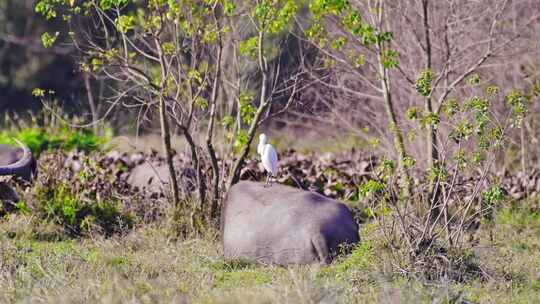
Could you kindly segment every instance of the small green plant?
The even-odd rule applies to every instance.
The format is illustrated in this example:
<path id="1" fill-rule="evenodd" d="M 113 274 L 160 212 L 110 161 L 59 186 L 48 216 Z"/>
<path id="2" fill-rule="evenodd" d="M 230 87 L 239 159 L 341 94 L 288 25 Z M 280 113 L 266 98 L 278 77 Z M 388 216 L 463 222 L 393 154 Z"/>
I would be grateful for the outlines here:
<path id="1" fill-rule="evenodd" d="M 347 256 L 340 258 L 332 264 L 324 268 L 318 273 L 318 277 L 323 278 L 334 278 L 338 280 L 354 279 L 355 281 L 359 281 L 373 270 L 377 265 L 377 257 L 375 253 L 375 247 L 372 241 L 365 241 L 359 245 L 352 249 L 351 253 Z"/>
<path id="2" fill-rule="evenodd" d="M 360 196 L 365 197 L 370 195 L 379 193 L 380 192 L 385 190 L 386 188 L 385 184 L 382 183 L 377 181 L 371 180 L 368 181 L 359 186 L 359 192 Z"/>
<path id="3" fill-rule="evenodd" d="M 36 191 L 35 211 L 45 220 L 64 226 L 70 234 L 77 235 L 91 233 L 97 231 L 104 232 L 105 235 L 109 235 L 114 232 L 117 232 L 124 227 L 129 228 L 133 225 L 133 220 L 129 215 L 123 214 L 120 208 L 121 203 L 112 199 L 100 200 L 87 200 L 82 194 L 75 191 L 72 186 L 60 180 L 58 183 L 46 186 L 42 185 L 38 185 Z"/>
<path id="4" fill-rule="evenodd" d="M 505 197 L 505 195 L 502 188 L 498 185 L 492 185 L 490 188 L 483 193 L 483 197 L 486 202 L 491 205 L 502 202 Z"/>
<path id="5" fill-rule="evenodd" d="M 355 268 L 366 269 L 373 265 L 375 261 L 376 256 L 374 247 L 373 243 L 369 241 L 365 241 L 354 249 L 349 256 L 345 258 L 342 262 L 336 265 L 335 268 L 338 273 L 345 273 L 350 271 Z"/>
<path id="6" fill-rule="evenodd" d="M 89 156 L 81 155 L 80 160 L 84 165 L 80 171 L 76 172 L 64 167 L 68 156 L 61 151 L 52 153 L 46 152 L 42 157 L 40 171 L 32 188 L 23 195 L 23 199 L 17 206 L 16 210 L 19 215 L 32 215 L 35 222 L 42 226 L 52 224 L 64 232 L 66 236 L 77 237 L 86 235 L 97 234 L 108 236 L 126 231 L 133 227 L 137 218 L 129 205 L 138 202 L 136 194 L 123 186 L 123 182 L 117 179 L 110 168 L 103 168 L 98 161 L 94 161 L 95 153 Z"/>

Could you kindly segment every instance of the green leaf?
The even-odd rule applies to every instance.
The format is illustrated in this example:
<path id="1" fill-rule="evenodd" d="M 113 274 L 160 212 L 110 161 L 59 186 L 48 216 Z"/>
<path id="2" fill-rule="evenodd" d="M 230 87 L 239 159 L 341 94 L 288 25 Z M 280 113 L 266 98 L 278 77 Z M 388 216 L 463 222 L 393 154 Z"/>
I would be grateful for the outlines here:
<path id="1" fill-rule="evenodd" d="M 233 2 L 229 1 L 225 1 L 223 5 L 223 7 L 224 11 L 227 16 L 233 16 L 235 12 L 236 8 L 236 6 Z"/>
<path id="2" fill-rule="evenodd" d="M 48 20 L 52 19 L 57 17 L 57 12 L 56 10 L 58 5 L 59 5 L 58 1 L 52 0 L 42 0 L 38 2 L 37 2 L 34 8 L 35 12 L 40 14 L 46 18 Z"/>
<path id="3" fill-rule="evenodd" d="M 195 105 L 200 108 L 204 110 L 208 108 L 208 102 L 205 98 L 201 97 L 198 97 L 195 101 Z"/>
<path id="4" fill-rule="evenodd" d="M 53 46 L 57 39 L 60 33 L 56 31 L 54 35 L 50 35 L 50 34 L 46 32 L 42 34 L 41 39 L 42 43 L 45 48 L 49 48 Z"/>
<path id="5" fill-rule="evenodd" d="M 435 129 L 437 129 L 437 127 L 440 123 L 440 118 L 438 114 L 433 112 L 428 112 L 423 115 L 420 121 L 420 125 L 424 128 L 428 127 L 426 126 L 431 126 Z"/>
<path id="6" fill-rule="evenodd" d="M 339 37 L 332 42 L 331 46 L 333 49 L 340 50 L 345 46 L 347 42 L 347 38 L 345 37 Z"/>
<path id="7" fill-rule="evenodd" d="M 492 86 L 487 86 L 485 89 L 486 94 L 491 97 L 492 96 L 498 95 L 500 93 L 500 89 L 499 87 L 495 85 L 490 85 Z"/>
<path id="8" fill-rule="evenodd" d="M 428 69 L 421 72 L 416 82 L 416 89 L 419 94 L 425 97 L 429 96 L 431 93 L 432 87 L 431 89 L 433 74 L 431 70 Z"/>
<path id="9" fill-rule="evenodd" d="M 123 15 L 118 17 L 115 21 L 116 28 L 122 33 L 127 33 L 128 31 L 133 29 L 135 25 L 135 16 L 134 16 Z"/>
<path id="10" fill-rule="evenodd" d="M 383 42 L 390 42 L 393 37 L 393 33 L 387 31 L 382 33 L 377 36 L 378 41 Z"/>
<path id="11" fill-rule="evenodd" d="M 460 109 L 458 101 L 454 98 L 452 98 L 444 103 L 443 106 L 443 111 L 448 117 L 452 117 L 456 114 L 459 113 Z"/>
<path id="12" fill-rule="evenodd" d="M 389 50 L 385 52 L 385 53 L 382 57 L 382 63 L 385 68 L 390 69 L 396 68 L 399 64 L 397 59 L 398 55 L 399 55 L 397 51 L 393 50 Z"/>
<path id="13" fill-rule="evenodd" d="M 504 191 L 500 185 L 492 185 L 491 187 L 482 193 L 482 196 L 485 201 L 490 205 L 495 205 L 493 204 L 499 203 L 503 201 L 505 197 Z"/>
<path id="14" fill-rule="evenodd" d="M 467 80 L 468 84 L 471 85 L 475 85 L 479 84 L 481 80 L 480 76 L 477 73 L 473 73 Z"/>
<path id="15" fill-rule="evenodd" d="M 463 121 L 459 123 L 456 127 L 449 135 L 450 138 L 457 142 L 464 141 L 462 140 L 467 140 L 472 134 L 474 130 L 474 126 L 469 122 L 467 121 Z"/>
<path id="16" fill-rule="evenodd" d="M 331 14 L 338 15 L 342 13 L 345 9 L 349 7 L 348 1 L 344 0 L 315 0 L 310 2 L 309 8 L 312 14 L 319 17 L 326 14 Z"/>
<path id="17" fill-rule="evenodd" d="M 128 4 L 129 2 L 129 0 L 101 0 L 100 3 L 100 8 L 104 10 L 106 10 L 117 7 L 117 8 L 122 7 Z"/>
<path id="18" fill-rule="evenodd" d="M 248 141 L 248 135 L 246 131 L 242 130 L 238 130 L 237 134 L 236 135 L 233 147 L 234 149 L 237 153 L 241 151 L 243 147 L 247 145 Z"/>
<path id="19" fill-rule="evenodd" d="M 234 123 L 234 118 L 232 116 L 228 115 L 224 117 L 223 118 L 221 121 L 222 126 L 225 128 L 229 129 Z"/>
<path id="20" fill-rule="evenodd" d="M 507 94 L 506 99 L 507 104 L 511 107 L 512 111 L 513 127 L 517 126 L 520 127 L 523 120 L 528 110 L 528 98 L 520 90 L 514 89 Z"/>
<path id="21" fill-rule="evenodd" d="M 32 96 L 36 97 L 40 97 L 40 98 L 45 96 L 45 90 L 44 90 L 40 88 L 34 88 L 32 91 Z"/>
<path id="22" fill-rule="evenodd" d="M 376 181 L 372 180 L 368 180 L 368 181 L 364 183 L 359 186 L 359 195 L 363 197 L 366 197 L 375 193 L 385 190 L 385 186 L 383 183 Z"/>
<path id="23" fill-rule="evenodd" d="M 420 110 L 416 107 L 410 107 L 406 112 L 406 117 L 411 120 L 415 120 L 421 117 L 421 115 Z"/>
<path id="24" fill-rule="evenodd" d="M 239 51 L 242 55 L 249 56 L 253 58 L 257 58 L 258 46 L 258 37 L 254 36 L 255 37 L 248 38 L 248 39 L 241 42 L 240 43 L 239 47 Z"/>
<path id="25" fill-rule="evenodd" d="M 254 118 L 256 112 L 256 108 L 252 105 L 252 102 L 254 98 L 255 97 L 253 93 L 249 92 L 242 92 L 239 97 L 240 113 L 242 120 L 245 124 L 251 124 Z"/>
<path id="26" fill-rule="evenodd" d="M 173 55 L 175 53 L 176 47 L 174 43 L 170 42 L 166 42 L 162 44 L 162 48 L 163 52 L 164 55 L 169 56 Z"/>

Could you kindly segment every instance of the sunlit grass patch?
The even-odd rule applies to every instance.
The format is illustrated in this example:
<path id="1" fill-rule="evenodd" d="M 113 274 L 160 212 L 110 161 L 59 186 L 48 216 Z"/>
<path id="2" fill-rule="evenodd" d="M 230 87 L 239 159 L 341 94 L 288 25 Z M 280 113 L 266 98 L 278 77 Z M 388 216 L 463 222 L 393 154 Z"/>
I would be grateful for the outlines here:
<path id="1" fill-rule="evenodd" d="M 377 262 L 373 245 L 370 241 L 365 241 L 352 250 L 352 251 L 349 255 L 340 257 L 330 265 L 323 267 L 319 273 L 320 278 L 332 278 L 340 280 L 350 280 L 359 281 L 361 277 L 363 278 L 370 272 L 374 270 L 375 264 Z"/>
<path id="2" fill-rule="evenodd" d="M 217 287 L 234 288 L 267 284 L 268 283 L 272 282 L 272 276 L 263 270 L 255 269 L 246 269 L 244 270 L 233 271 L 227 272 L 219 272 L 215 273 L 214 278 L 214 286 Z"/>
<path id="3" fill-rule="evenodd" d="M 18 139 L 28 146 L 31 151 L 38 157 L 42 152 L 60 149 L 67 150 L 76 150 L 88 152 L 99 150 L 103 148 L 108 141 L 110 134 L 105 136 L 100 136 L 94 133 L 93 129 L 83 128 L 72 128 L 66 125 L 55 128 L 46 128 L 34 127 L 18 130 L 3 130 L 0 134 L 0 144 L 4 144 L 17 145 L 13 138 Z"/>
<path id="4" fill-rule="evenodd" d="M 495 214 L 493 222 L 482 226 L 475 236 L 480 243 L 473 248 L 478 258 L 482 261 L 482 265 L 489 275 L 489 279 L 484 282 L 477 281 L 462 285 L 454 285 L 455 289 L 463 290 L 471 301 L 482 303 L 535 303 L 540 301 L 540 240 L 538 236 L 540 232 L 540 213 L 536 206 L 536 198 L 512 203 L 502 207 Z"/>

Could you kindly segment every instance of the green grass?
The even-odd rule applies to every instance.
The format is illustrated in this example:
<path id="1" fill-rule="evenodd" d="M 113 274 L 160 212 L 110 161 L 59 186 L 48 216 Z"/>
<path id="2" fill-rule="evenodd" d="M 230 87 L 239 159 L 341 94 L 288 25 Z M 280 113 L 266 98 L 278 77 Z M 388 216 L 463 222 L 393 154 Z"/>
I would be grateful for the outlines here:
<path id="1" fill-rule="evenodd" d="M 66 227 L 72 232 L 76 234 L 87 233 L 91 233 L 93 229 L 99 228 L 100 230 L 110 234 L 122 225 L 128 228 L 133 227 L 133 218 L 128 214 L 121 213 L 121 202 L 110 199 L 96 199 L 91 203 L 86 202 L 80 193 L 74 193 L 73 186 L 63 182 L 58 182 L 57 184 L 44 187 L 35 187 L 36 195 L 35 201 L 40 202 L 35 208 L 34 213 L 40 215 L 43 220 L 52 222 Z"/>
<path id="2" fill-rule="evenodd" d="M 108 141 L 110 134 L 102 137 L 98 136 L 92 129 L 84 128 L 71 128 L 66 125 L 53 128 L 46 128 L 32 127 L 19 130 L 12 129 L 10 130 L 4 130 L 0 132 L 0 144 L 5 144 L 16 145 L 15 138 L 26 144 L 35 155 L 39 156 L 42 152 L 60 149 L 67 150 L 78 150 L 88 152 L 95 151 L 103 148 Z"/>
<path id="3" fill-rule="evenodd" d="M 481 241 L 473 250 L 481 262 L 481 267 L 490 275 L 488 280 L 476 280 L 460 283 L 439 281 L 429 282 L 402 277 L 396 270 L 373 223 L 362 229 L 362 243 L 347 256 L 343 256 L 329 266 L 303 266 L 281 267 L 223 260 L 219 242 L 210 237 L 177 242 L 167 238 L 165 228 L 154 226 L 142 227 L 122 236 L 69 239 L 57 241 L 38 241 L 34 234 L 28 232 L 35 223 L 23 214 L 6 216 L 0 223 L 0 302 L 21 302 L 28 301 L 56 303 L 77 302 L 119 303 L 130 302 L 144 303 L 167 302 L 222 303 L 456 303 L 463 300 L 479 303 L 535 303 L 540 299 L 540 215 L 529 208 L 506 208 L 496 213 L 495 220 L 475 235 Z"/>

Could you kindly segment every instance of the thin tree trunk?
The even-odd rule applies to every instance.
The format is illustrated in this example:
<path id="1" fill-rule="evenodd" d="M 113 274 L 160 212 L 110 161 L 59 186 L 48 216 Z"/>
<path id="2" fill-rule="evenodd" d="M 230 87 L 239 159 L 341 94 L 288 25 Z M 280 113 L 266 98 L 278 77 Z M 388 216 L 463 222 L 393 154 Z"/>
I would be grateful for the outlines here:
<path id="1" fill-rule="evenodd" d="M 388 71 L 384 66 L 382 60 L 382 54 L 383 50 L 381 42 L 379 43 L 379 51 L 378 58 L 380 83 L 382 88 L 385 107 L 390 124 L 390 129 L 394 138 L 394 147 L 399 157 L 399 165 L 404 176 L 405 181 L 404 186 L 405 195 L 408 196 L 410 193 L 410 178 L 408 170 L 405 167 L 405 161 L 407 157 L 407 154 L 401 129 L 398 124 L 394 108 L 390 86 Z"/>
<path id="2" fill-rule="evenodd" d="M 167 110 L 163 92 L 168 73 L 167 70 L 167 66 L 163 56 L 161 45 L 158 39 L 156 37 L 155 42 L 161 67 L 161 74 L 162 78 L 161 83 L 161 91 L 159 95 L 159 109 L 161 130 L 162 142 L 170 177 L 170 186 L 175 207 L 179 207 L 180 202 L 179 193 L 178 182 L 174 166 L 171 144 L 170 128 L 168 123 L 167 114 Z"/>
<path id="3" fill-rule="evenodd" d="M 426 131 L 426 155 L 428 162 L 428 169 L 435 169 L 438 165 L 439 155 L 437 139 L 437 127 L 430 123 Z M 431 71 L 432 69 L 432 50 L 430 29 L 429 20 L 429 6 L 430 0 L 422 0 L 423 14 L 423 21 L 425 41 L 426 70 Z M 435 207 L 438 203 L 441 192 L 440 182 L 435 181 L 430 181 L 430 191 L 427 203 L 430 208 L 431 217 L 435 217 L 440 212 L 440 208 Z M 425 100 L 425 111 L 428 115 L 433 113 L 432 88 L 429 89 L 431 90 Z M 446 215 L 447 210 L 443 210 Z"/>
<path id="4" fill-rule="evenodd" d="M 199 195 L 199 203 L 198 207 L 203 210 L 204 203 L 206 200 L 206 183 L 204 182 L 202 168 L 200 164 L 199 158 L 198 156 L 197 147 L 193 138 L 186 127 L 181 125 L 177 126 L 182 130 L 183 134 L 187 141 L 191 151 L 191 157 L 193 161 L 197 174 L 197 187 Z"/>
<path id="5" fill-rule="evenodd" d="M 170 130 L 167 118 L 167 114 L 166 105 L 162 95 L 159 101 L 160 124 L 161 126 L 161 131 L 163 147 L 165 154 L 170 177 L 170 185 L 172 193 L 173 201 L 175 207 L 179 207 L 180 202 L 178 184 L 174 164 L 172 153 L 170 134 Z"/>
<path id="6" fill-rule="evenodd" d="M 527 156 L 526 143 L 525 125 L 524 120 L 521 123 L 520 131 L 521 151 L 521 162 L 522 172 L 525 173 L 526 171 Z"/>
<path id="7" fill-rule="evenodd" d="M 238 158 L 232 168 L 227 185 L 227 190 L 239 180 L 240 171 L 249 152 L 251 144 L 254 138 L 261 117 L 266 110 L 269 104 L 267 97 L 267 83 L 268 71 L 267 64 L 264 57 L 263 52 L 264 33 L 261 31 L 259 34 L 259 53 L 258 51 L 259 66 L 262 75 L 261 84 L 261 89 L 259 106 L 248 131 L 248 141 L 242 150 Z"/>
<path id="8" fill-rule="evenodd" d="M 218 34 L 218 49 L 214 79 L 210 103 L 210 119 L 206 137 L 206 143 L 211 162 L 213 174 L 212 195 L 212 200 L 210 214 L 211 218 L 216 218 L 217 214 L 219 199 L 219 185 L 220 181 L 219 176 L 219 169 L 218 162 L 213 144 L 213 134 L 215 121 L 217 97 L 218 97 L 219 81 L 221 70 L 222 45 L 221 34 Z M 220 28 L 219 22 L 214 12 L 214 21 L 218 29 Z"/>
<path id="9" fill-rule="evenodd" d="M 411 192 L 411 179 L 407 168 L 406 167 L 406 160 L 408 156 L 405 146 L 402 131 L 398 123 L 394 107 L 391 91 L 389 74 L 389 70 L 385 66 L 383 61 L 386 50 L 383 41 L 378 40 L 376 45 L 377 47 L 377 58 L 379 71 L 379 77 L 385 105 L 385 109 L 390 123 L 390 131 L 392 132 L 394 139 L 394 148 L 398 155 L 399 159 L 399 166 L 400 170 L 403 175 L 402 185 L 401 186 L 402 193 L 407 199 Z M 376 4 L 377 8 L 378 21 L 378 27 L 382 32 L 384 25 L 384 8 L 385 2 L 381 1 Z"/>
<path id="10" fill-rule="evenodd" d="M 90 75 L 84 72 L 83 76 L 85 87 L 87 94 L 88 102 L 90 109 L 92 117 L 92 124 L 94 132 L 97 134 L 99 130 L 97 123 L 99 119 L 97 110 L 92 90 L 90 82 Z"/>
<path id="11" fill-rule="evenodd" d="M 431 169 L 436 166 L 439 158 L 437 138 L 437 130 L 433 124 L 430 124 L 426 132 L 426 141 L 428 164 Z M 422 0 L 423 12 L 423 21 L 425 40 L 426 70 L 432 70 L 432 49 L 430 33 L 429 22 L 429 0 Z M 433 113 L 433 104 L 430 92 L 425 101 L 425 110 L 427 114 Z"/>

